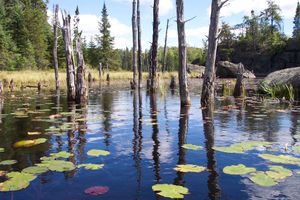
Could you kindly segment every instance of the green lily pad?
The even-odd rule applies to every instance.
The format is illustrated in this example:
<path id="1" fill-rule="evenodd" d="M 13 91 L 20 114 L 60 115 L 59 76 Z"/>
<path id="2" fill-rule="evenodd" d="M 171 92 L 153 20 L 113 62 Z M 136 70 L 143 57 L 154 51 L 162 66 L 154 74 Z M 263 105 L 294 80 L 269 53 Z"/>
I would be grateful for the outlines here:
<path id="1" fill-rule="evenodd" d="M 4 148 L 0 148 L 0 153 L 2 153 L 6 150 Z"/>
<path id="2" fill-rule="evenodd" d="M 293 151 L 299 154 L 300 154 L 300 146 L 293 146 L 292 149 Z"/>
<path id="3" fill-rule="evenodd" d="M 93 149 L 95 150 L 91 150 L 87 152 L 87 155 L 92 156 L 98 157 L 101 156 L 106 156 L 110 154 L 110 152 L 103 150 L 99 150 Z"/>
<path id="4" fill-rule="evenodd" d="M 30 182 L 34 180 L 37 177 L 31 174 L 16 172 L 12 172 L 7 174 L 8 180 L 0 184 L 0 191 L 3 192 L 14 191 L 18 191 L 27 188 L 30 184 Z"/>
<path id="5" fill-rule="evenodd" d="M 32 174 L 36 175 L 44 173 L 48 171 L 48 168 L 39 166 L 31 166 L 33 167 L 29 167 L 22 170 L 22 173 Z"/>
<path id="6" fill-rule="evenodd" d="M 13 146 L 15 148 L 30 147 L 45 143 L 48 140 L 45 138 L 38 138 L 40 139 L 30 140 L 24 140 L 16 142 Z"/>
<path id="7" fill-rule="evenodd" d="M 181 147 L 183 148 L 191 150 L 200 150 L 204 147 L 200 146 L 199 146 L 191 144 L 185 144 Z"/>
<path id="8" fill-rule="evenodd" d="M 277 181 L 278 180 L 284 179 L 293 175 L 292 171 L 288 169 L 281 166 L 269 166 L 270 170 L 273 170 L 271 171 L 267 171 L 266 174 L 272 178 Z"/>
<path id="9" fill-rule="evenodd" d="M 260 186 L 267 187 L 274 186 L 278 184 L 277 182 L 273 180 L 269 175 L 264 172 L 256 172 L 258 173 L 254 173 L 253 176 L 250 177 L 250 180 Z"/>
<path id="10" fill-rule="evenodd" d="M 227 147 L 213 147 L 214 150 L 226 153 L 235 153 L 239 154 L 244 153 L 247 151 L 252 150 L 256 147 L 263 146 L 269 146 L 273 144 L 269 142 L 253 141 L 244 141 L 246 142 L 242 142 L 234 144 L 233 144 Z"/>
<path id="11" fill-rule="evenodd" d="M 35 141 L 35 144 L 33 145 L 37 145 L 45 143 L 47 140 L 46 138 L 41 138 L 33 140 Z"/>
<path id="12" fill-rule="evenodd" d="M 98 170 L 103 168 L 104 166 L 104 164 L 92 164 L 88 163 L 90 164 L 82 164 L 78 165 L 78 168 L 84 168 L 88 170 Z"/>
<path id="13" fill-rule="evenodd" d="M 37 166 L 44 167 L 45 167 L 52 171 L 62 172 L 74 170 L 76 168 L 74 164 L 72 162 L 60 160 L 43 160 L 42 163 L 37 164 Z"/>
<path id="14" fill-rule="evenodd" d="M 66 159 L 74 155 L 74 154 L 66 152 L 67 151 L 60 151 L 62 152 L 55 153 L 51 153 L 50 156 L 55 159 L 58 158 L 65 158 Z"/>
<path id="15" fill-rule="evenodd" d="M 12 165 L 17 163 L 17 161 L 15 160 L 6 160 L 1 162 L 0 161 L 0 165 Z"/>
<path id="16" fill-rule="evenodd" d="M 240 164 L 238 165 L 226 166 L 223 170 L 223 171 L 225 174 L 236 175 L 242 175 L 254 172 L 257 170 L 254 168 L 249 168 L 242 164 Z"/>
<path id="17" fill-rule="evenodd" d="M 177 170 L 175 171 L 184 172 L 193 172 L 198 173 L 203 171 L 207 168 L 200 166 L 188 164 L 184 165 L 177 165 L 177 167 L 173 169 Z"/>
<path id="18" fill-rule="evenodd" d="M 242 148 L 238 146 L 233 146 L 235 147 L 230 146 L 228 147 L 213 147 L 214 150 L 219 151 L 225 153 L 235 153 L 240 154 L 245 153 L 243 149 L 244 148 Z"/>
<path id="19" fill-rule="evenodd" d="M 182 186 L 175 185 L 169 184 L 157 184 L 153 186 L 152 185 L 152 190 L 156 192 L 161 196 L 174 199 L 180 199 L 185 197 L 183 196 L 189 193 L 189 190 L 186 188 Z"/>
<path id="20" fill-rule="evenodd" d="M 261 154 L 258 156 L 264 159 L 275 163 L 288 164 L 296 165 L 300 166 L 300 158 L 298 158 L 288 155 L 279 155 L 265 154 Z"/>
<path id="21" fill-rule="evenodd" d="M 30 136 L 43 134 L 40 132 L 28 132 L 27 134 Z"/>

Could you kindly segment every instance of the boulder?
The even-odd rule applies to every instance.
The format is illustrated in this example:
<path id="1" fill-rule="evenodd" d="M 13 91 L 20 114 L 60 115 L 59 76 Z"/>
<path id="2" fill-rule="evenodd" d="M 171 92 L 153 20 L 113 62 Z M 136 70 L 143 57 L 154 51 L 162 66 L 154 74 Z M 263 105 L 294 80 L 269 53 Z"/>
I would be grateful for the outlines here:
<path id="1" fill-rule="evenodd" d="M 297 68 L 290 68 L 277 71 L 274 72 L 270 74 L 263 80 L 266 84 L 270 85 L 274 85 L 274 84 L 278 85 L 285 84 L 292 84 L 294 88 L 299 88 L 300 86 L 300 67 L 295 67 Z"/>
<path id="2" fill-rule="evenodd" d="M 195 65 L 191 64 L 187 64 L 187 72 L 190 74 L 192 74 L 197 77 L 201 78 L 203 75 L 205 71 L 205 67 L 203 66 Z"/>
<path id="3" fill-rule="evenodd" d="M 216 71 L 217 77 L 222 78 L 237 78 L 239 66 L 240 64 L 244 65 L 242 63 L 238 64 L 235 64 L 228 61 L 219 61 L 217 64 L 217 73 Z M 252 72 L 248 70 L 244 67 L 245 71 L 244 69 L 243 77 L 246 78 L 253 79 L 257 77 L 252 73 Z"/>

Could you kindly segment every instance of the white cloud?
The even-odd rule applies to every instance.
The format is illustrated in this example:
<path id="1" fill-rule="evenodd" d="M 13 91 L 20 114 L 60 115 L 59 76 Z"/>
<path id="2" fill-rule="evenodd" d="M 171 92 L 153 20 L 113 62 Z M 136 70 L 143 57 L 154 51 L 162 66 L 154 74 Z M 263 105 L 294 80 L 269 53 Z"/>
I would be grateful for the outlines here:
<path id="1" fill-rule="evenodd" d="M 186 35 L 187 39 L 189 37 L 194 37 L 203 38 L 207 36 L 208 34 L 208 27 L 206 26 L 202 26 L 204 27 L 194 28 L 186 28 Z M 169 32 L 169 38 L 177 38 L 177 30 L 175 29 L 171 29 Z"/>

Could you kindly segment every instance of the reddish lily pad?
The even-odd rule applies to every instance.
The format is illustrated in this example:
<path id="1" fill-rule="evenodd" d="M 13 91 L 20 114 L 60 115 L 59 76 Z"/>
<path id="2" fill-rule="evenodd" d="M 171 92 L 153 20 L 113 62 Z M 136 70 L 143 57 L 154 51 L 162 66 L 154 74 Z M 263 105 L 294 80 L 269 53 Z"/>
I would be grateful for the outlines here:
<path id="1" fill-rule="evenodd" d="M 108 192 L 109 191 L 109 187 L 105 186 L 94 186 L 89 188 L 88 187 L 85 191 L 84 190 L 85 194 L 96 196 L 104 194 Z"/>

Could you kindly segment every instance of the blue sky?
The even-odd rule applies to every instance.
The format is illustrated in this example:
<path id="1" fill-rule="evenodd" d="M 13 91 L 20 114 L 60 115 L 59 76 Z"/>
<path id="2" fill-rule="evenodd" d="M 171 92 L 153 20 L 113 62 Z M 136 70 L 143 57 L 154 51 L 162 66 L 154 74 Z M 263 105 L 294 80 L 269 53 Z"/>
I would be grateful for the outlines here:
<path id="1" fill-rule="evenodd" d="M 131 19 L 132 9 L 132 0 L 105 0 L 106 3 L 112 27 L 111 30 L 112 34 L 115 38 L 115 47 L 120 48 L 132 47 Z M 97 21 L 99 21 L 104 0 L 49 0 L 48 8 L 49 10 L 49 15 L 51 15 L 53 4 L 59 4 L 61 8 L 73 14 L 78 4 L 81 16 L 80 28 L 89 42 L 91 36 L 98 34 L 98 25 Z M 197 47 L 202 46 L 202 40 L 207 36 L 208 32 L 210 8 L 211 0 L 185 0 L 185 18 L 188 19 L 196 16 L 196 18 L 186 24 L 187 42 L 189 46 Z M 221 20 L 233 25 L 241 23 L 243 15 L 249 15 L 252 9 L 258 13 L 266 7 L 266 0 L 229 0 L 229 3 L 222 10 Z M 141 6 L 142 40 L 143 48 L 148 49 L 150 45 L 152 32 L 152 8 L 153 0 L 141 0 Z M 176 16 L 176 9 L 175 0 L 160 0 L 160 37 L 159 42 L 161 46 L 163 45 L 166 23 L 167 19 Z M 293 24 L 293 18 L 295 14 L 296 6 L 298 0 L 275 0 L 276 3 L 280 5 L 284 19 L 284 30 L 286 34 L 291 35 Z M 177 41 L 176 24 L 173 18 L 170 25 L 169 38 L 168 46 L 177 46 Z"/>

